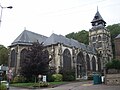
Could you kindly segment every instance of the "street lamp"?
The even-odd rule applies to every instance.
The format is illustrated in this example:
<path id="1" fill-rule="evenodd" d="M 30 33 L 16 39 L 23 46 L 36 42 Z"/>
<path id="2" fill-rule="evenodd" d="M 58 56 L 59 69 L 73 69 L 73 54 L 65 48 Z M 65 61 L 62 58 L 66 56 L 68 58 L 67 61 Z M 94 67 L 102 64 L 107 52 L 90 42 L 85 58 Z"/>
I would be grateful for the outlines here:
<path id="1" fill-rule="evenodd" d="M 0 27 L 1 25 L 1 20 L 2 22 L 1 18 L 2 20 L 2 15 L 3 9 L 8 8 L 8 9 L 12 9 L 13 7 L 12 6 L 4 7 L 0 4 L 1 11 L 0 18 Z"/>

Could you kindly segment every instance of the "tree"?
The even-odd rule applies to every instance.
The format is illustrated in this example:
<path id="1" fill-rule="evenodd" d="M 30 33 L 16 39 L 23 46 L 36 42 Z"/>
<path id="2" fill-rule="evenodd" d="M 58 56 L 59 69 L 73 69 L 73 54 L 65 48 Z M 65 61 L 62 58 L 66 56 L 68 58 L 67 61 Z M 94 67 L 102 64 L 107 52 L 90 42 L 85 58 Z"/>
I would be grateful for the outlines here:
<path id="1" fill-rule="evenodd" d="M 111 60 L 113 61 L 107 63 L 106 66 L 106 68 L 111 69 L 120 69 L 120 61 L 115 59 Z"/>
<path id="2" fill-rule="evenodd" d="M 3 64 L 3 65 L 7 65 L 8 63 L 8 50 L 5 46 L 1 45 L 0 46 L 0 65 Z"/>
<path id="3" fill-rule="evenodd" d="M 33 44 L 27 51 L 27 55 L 26 53 L 25 59 L 22 63 L 22 65 L 20 71 L 21 75 L 22 75 L 28 79 L 29 80 L 31 80 L 31 76 L 32 77 L 35 76 L 33 77 L 38 77 L 39 74 L 44 75 L 46 75 L 49 70 L 49 63 L 50 59 L 49 61 L 49 55 L 48 51 L 44 49 L 44 47 L 42 43 L 40 44 L 37 42 L 33 43 Z"/>
<path id="4" fill-rule="evenodd" d="M 81 31 L 80 31 L 76 33 L 72 32 L 72 33 L 66 35 L 67 38 L 71 38 L 76 40 L 80 42 L 80 43 L 89 44 L 89 35 L 88 31 L 84 30 L 83 30 Z"/>
<path id="5" fill-rule="evenodd" d="M 114 42 L 115 38 L 119 33 L 120 35 L 120 24 L 114 24 L 112 25 L 108 25 L 107 28 L 110 32 L 111 34 L 111 40 L 113 52 L 113 57 L 115 57 L 115 46 Z"/>

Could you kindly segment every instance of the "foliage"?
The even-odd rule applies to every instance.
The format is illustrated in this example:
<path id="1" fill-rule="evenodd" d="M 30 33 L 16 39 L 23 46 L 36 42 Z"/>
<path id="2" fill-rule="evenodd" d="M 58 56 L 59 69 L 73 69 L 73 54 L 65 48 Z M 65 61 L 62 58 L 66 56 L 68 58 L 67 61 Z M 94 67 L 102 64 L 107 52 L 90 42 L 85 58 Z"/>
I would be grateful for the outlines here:
<path id="1" fill-rule="evenodd" d="M 43 82 L 39 83 L 40 85 L 40 87 L 48 87 L 49 85 L 49 83 L 47 82 Z"/>
<path id="2" fill-rule="evenodd" d="M 63 76 L 60 74 L 53 74 L 52 77 L 54 81 L 54 82 L 58 82 L 62 81 Z"/>
<path id="3" fill-rule="evenodd" d="M 48 82 L 50 83 L 46 82 L 40 82 L 40 83 L 38 82 L 36 83 L 12 83 L 11 86 L 16 87 L 24 87 L 28 88 L 37 87 L 41 86 L 39 85 L 42 84 L 41 87 L 44 85 L 42 83 L 44 83 L 48 85 L 49 86 L 50 85 L 51 86 L 55 86 L 63 84 L 66 84 L 66 82 Z"/>
<path id="4" fill-rule="evenodd" d="M 40 45 L 39 42 L 36 42 L 34 43 L 33 44 L 27 51 L 27 54 L 25 58 L 25 60 L 23 60 L 22 65 L 20 70 L 20 74 L 27 78 L 27 80 L 31 80 L 33 76 L 34 77 L 38 77 L 39 74 L 43 75 L 47 75 L 47 73 L 49 70 L 49 60 L 50 62 L 49 58 L 49 54 L 47 50 L 44 50 L 44 47 L 42 43 Z"/>
<path id="5" fill-rule="evenodd" d="M 49 82 L 53 82 L 54 80 L 52 76 L 54 73 L 55 75 L 55 69 L 57 68 L 53 67 L 50 67 L 49 71 L 47 75 L 47 81 Z"/>
<path id="6" fill-rule="evenodd" d="M 115 46 L 114 42 L 115 38 L 119 33 L 120 35 L 120 24 L 114 24 L 112 25 L 108 25 L 107 28 L 110 32 L 111 34 L 111 40 L 113 52 L 113 56 L 115 57 Z"/>
<path id="7" fill-rule="evenodd" d="M 7 90 L 6 86 L 4 84 L 0 84 L 0 90 Z"/>
<path id="8" fill-rule="evenodd" d="M 3 64 L 4 65 L 8 65 L 8 50 L 5 46 L 1 45 L 0 46 L 0 65 Z"/>
<path id="9" fill-rule="evenodd" d="M 88 31 L 83 30 L 81 31 L 80 31 L 76 33 L 73 32 L 66 35 L 67 38 L 71 38 L 76 40 L 80 42 L 80 43 L 89 44 L 89 35 Z"/>
<path id="10" fill-rule="evenodd" d="M 34 85 L 34 83 L 13 83 L 11 84 L 10 85 L 10 86 L 17 87 L 30 87 Z"/>
<path id="11" fill-rule="evenodd" d="M 21 83 L 26 82 L 26 78 L 22 76 L 16 76 L 15 78 L 14 76 L 13 83 Z"/>
<path id="12" fill-rule="evenodd" d="M 74 81 L 75 79 L 75 73 L 74 69 L 72 70 L 66 70 L 62 69 L 61 71 L 60 69 L 60 73 L 63 75 L 63 81 Z"/>
<path id="13" fill-rule="evenodd" d="M 32 86 L 35 87 L 48 87 L 49 85 L 49 83 L 47 82 L 38 82 L 40 83 L 36 83 Z"/>
<path id="14" fill-rule="evenodd" d="M 120 70 L 120 60 L 117 60 L 113 59 L 112 61 L 107 63 L 106 66 L 107 69 L 116 69 Z"/>

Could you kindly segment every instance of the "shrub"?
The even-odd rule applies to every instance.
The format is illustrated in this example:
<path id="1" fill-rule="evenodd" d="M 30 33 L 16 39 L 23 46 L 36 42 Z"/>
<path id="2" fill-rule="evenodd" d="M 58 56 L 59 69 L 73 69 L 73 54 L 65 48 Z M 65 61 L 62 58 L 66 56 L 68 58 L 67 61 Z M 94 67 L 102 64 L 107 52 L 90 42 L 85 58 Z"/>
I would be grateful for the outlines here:
<path id="1" fill-rule="evenodd" d="M 40 87 L 48 87 L 49 85 L 49 83 L 45 82 L 41 82 L 40 85 Z"/>
<path id="2" fill-rule="evenodd" d="M 53 76 L 50 74 L 48 75 L 47 76 L 47 81 L 49 82 L 53 82 L 54 80 Z"/>
<path id="3" fill-rule="evenodd" d="M 26 81 L 26 78 L 22 76 L 16 76 L 15 78 L 14 76 L 13 83 L 22 83 Z"/>
<path id="4" fill-rule="evenodd" d="M 75 79 L 75 74 L 74 70 L 61 70 L 60 72 L 63 76 L 63 81 L 74 81 Z"/>
<path id="5" fill-rule="evenodd" d="M 112 62 L 108 62 L 106 65 L 106 68 L 109 69 L 120 69 L 120 60 L 112 60 Z"/>
<path id="6" fill-rule="evenodd" d="M 7 90 L 6 86 L 2 84 L 0 86 L 0 90 Z"/>
<path id="7" fill-rule="evenodd" d="M 48 73 L 47 74 L 47 81 L 49 82 L 53 82 L 54 81 L 52 75 L 56 73 L 55 72 L 56 68 L 54 67 L 50 67 L 50 69 Z"/>
<path id="8" fill-rule="evenodd" d="M 69 76 L 65 75 L 64 76 L 63 80 L 66 81 L 74 81 L 75 79 L 73 75 L 67 75 Z"/>
<path id="9" fill-rule="evenodd" d="M 52 75 L 53 81 L 57 82 L 62 81 L 63 76 L 61 75 L 63 74 L 54 74 Z"/>
<path id="10" fill-rule="evenodd" d="M 49 85 L 49 83 L 47 82 L 39 82 L 41 83 L 36 83 L 32 86 L 35 87 L 48 87 Z"/>

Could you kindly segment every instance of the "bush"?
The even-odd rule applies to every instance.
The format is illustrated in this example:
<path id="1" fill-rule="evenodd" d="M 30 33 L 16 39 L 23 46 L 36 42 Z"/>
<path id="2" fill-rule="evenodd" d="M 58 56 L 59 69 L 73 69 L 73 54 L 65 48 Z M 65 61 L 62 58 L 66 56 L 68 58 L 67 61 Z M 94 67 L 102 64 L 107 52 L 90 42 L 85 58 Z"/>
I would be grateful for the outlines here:
<path id="1" fill-rule="evenodd" d="M 0 90 L 7 90 L 6 86 L 2 84 L 0 86 Z"/>
<path id="2" fill-rule="evenodd" d="M 50 74 L 48 75 L 47 76 L 47 81 L 49 82 L 53 82 L 54 80 L 53 76 Z"/>
<path id="3" fill-rule="evenodd" d="M 62 81 L 63 76 L 60 74 L 54 74 L 52 75 L 53 81 L 57 82 Z"/>
<path id="4" fill-rule="evenodd" d="M 106 68 L 109 69 L 120 69 L 120 60 L 112 60 L 112 62 L 108 62 L 106 65 Z"/>
<path id="5" fill-rule="evenodd" d="M 74 81 L 75 79 L 73 75 L 67 75 L 69 76 L 65 75 L 64 76 L 63 80 L 66 81 Z"/>
<path id="6" fill-rule="evenodd" d="M 75 79 L 75 74 L 74 70 L 61 70 L 60 72 L 63 76 L 63 81 L 74 81 Z"/>
<path id="7" fill-rule="evenodd" d="M 49 83 L 45 82 L 41 82 L 40 85 L 40 87 L 48 87 L 49 85 Z"/>
<path id="8" fill-rule="evenodd" d="M 34 87 L 48 87 L 49 85 L 49 83 L 47 82 L 39 82 L 41 83 L 37 83 L 32 86 Z"/>
<path id="9" fill-rule="evenodd" d="M 26 82 L 26 78 L 22 76 L 16 76 L 15 78 L 14 76 L 13 83 L 21 83 Z"/>

